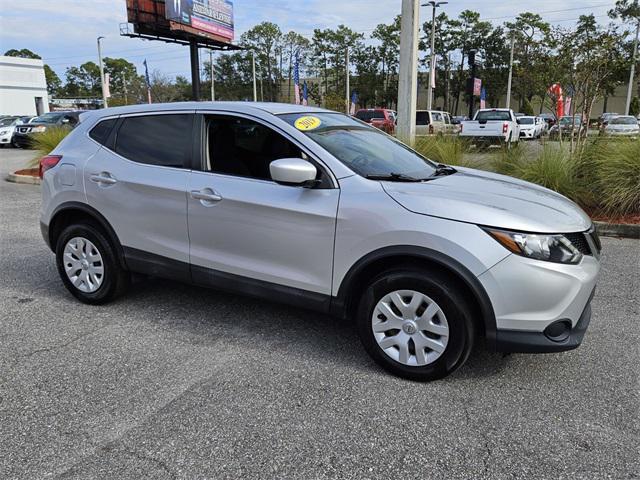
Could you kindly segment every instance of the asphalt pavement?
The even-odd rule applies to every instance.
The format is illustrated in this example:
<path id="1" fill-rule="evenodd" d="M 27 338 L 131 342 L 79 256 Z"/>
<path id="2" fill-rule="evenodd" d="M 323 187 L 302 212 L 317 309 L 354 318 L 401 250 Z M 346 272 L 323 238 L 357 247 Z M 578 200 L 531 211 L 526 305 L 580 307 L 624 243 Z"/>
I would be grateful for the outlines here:
<path id="1" fill-rule="evenodd" d="M 369 478 L 476 479 L 610 479 L 640 478 L 640 240 L 603 238 L 603 272 L 594 302 L 592 323 L 579 350 L 560 354 L 503 356 L 477 348 L 465 366 L 446 380 L 425 384 L 398 379 L 380 370 L 362 350 L 352 324 L 313 313 L 163 280 L 149 279 L 136 283 L 126 296 L 107 306 L 95 307 L 80 304 L 67 293 L 57 275 L 53 256 L 41 238 L 38 225 L 40 186 L 9 184 L 3 178 L 9 170 L 19 168 L 32 153 L 5 149 L 0 152 L 0 479 L 138 479 L 142 478 L 219 479 L 365 479 Z"/>

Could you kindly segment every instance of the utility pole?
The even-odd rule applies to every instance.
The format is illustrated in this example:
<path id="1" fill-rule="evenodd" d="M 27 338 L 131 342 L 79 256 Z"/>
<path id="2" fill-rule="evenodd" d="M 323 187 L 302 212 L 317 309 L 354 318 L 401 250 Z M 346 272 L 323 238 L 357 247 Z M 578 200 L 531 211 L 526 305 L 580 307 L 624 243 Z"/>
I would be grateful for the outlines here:
<path id="1" fill-rule="evenodd" d="M 632 97 L 634 82 L 635 69 L 635 65 L 637 61 L 638 44 L 640 33 L 640 18 L 638 21 L 634 43 L 633 53 L 630 74 L 625 110 L 625 115 L 629 115 L 631 101 Z"/>
<path id="2" fill-rule="evenodd" d="M 127 82 L 127 78 L 126 73 L 127 72 L 123 73 L 123 89 L 124 93 L 125 105 L 128 105 L 128 97 Z"/>
<path id="3" fill-rule="evenodd" d="M 102 57 L 101 46 L 101 40 L 106 37 L 100 36 L 97 39 L 97 43 L 99 62 L 100 76 L 101 84 L 101 88 L 104 108 L 108 107 L 106 92 L 105 77 Z"/>
<path id="4" fill-rule="evenodd" d="M 209 52 L 210 60 L 210 64 L 211 84 L 211 101 L 215 101 L 215 84 L 214 71 L 213 56 L 213 52 L 211 49 Z"/>
<path id="5" fill-rule="evenodd" d="M 435 42 L 435 30 L 436 8 L 449 2 L 445 1 L 439 2 L 432 0 L 421 6 L 432 6 L 432 29 L 431 34 L 430 57 L 429 77 L 428 81 L 427 102 L 427 109 L 431 111 L 433 102 L 433 95 L 435 88 L 435 71 L 436 65 Z"/>
<path id="6" fill-rule="evenodd" d="M 511 32 L 511 41 L 510 56 L 509 67 L 508 80 L 507 89 L 506 108 L 508 109 L 510 108 L 511 98 L 512 82 L 513 62 L 515 42 L 515 36 L 514 32 Z"/>
<path id="7" fill-rule="evenodd" d="M 418 34 L 419 28 L 419 0 L 402 0 L 400 46 L 400 56 L 398 90 L 398 127 L 397 132 L 399 139 L 412 145 L 415 141 L 415 124 L 417 93 Z"/>
<path id="8" fill-rule="evenodd" d="M 347 46 L 345 57 L 346 75 L 346 114 L 348 115 L 350 112 L 350 80 L 349 57 L 349 47 Z"/>
<path id="9" fill-rule="evenodd" d="M 255 53 L 256 52 L 252 51 L 252 63 L 253 83 L 253 101 L 257 103 L 257 87 L 256 76 L 255 57 Z"/>

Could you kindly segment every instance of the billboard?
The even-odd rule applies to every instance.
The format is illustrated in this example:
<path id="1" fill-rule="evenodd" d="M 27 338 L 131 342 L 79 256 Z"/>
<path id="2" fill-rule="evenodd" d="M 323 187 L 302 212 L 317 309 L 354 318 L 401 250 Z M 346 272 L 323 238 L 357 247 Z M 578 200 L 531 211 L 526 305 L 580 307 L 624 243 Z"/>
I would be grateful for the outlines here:
<path id="1" fill-rule="evenodd" d="M 190 27 L 194 29 L 208 34 L 212 34 L 232 42 L 234 35 L 233 0 L 165 0 L 166 15 L 166 19 L 172 22 Z"/>

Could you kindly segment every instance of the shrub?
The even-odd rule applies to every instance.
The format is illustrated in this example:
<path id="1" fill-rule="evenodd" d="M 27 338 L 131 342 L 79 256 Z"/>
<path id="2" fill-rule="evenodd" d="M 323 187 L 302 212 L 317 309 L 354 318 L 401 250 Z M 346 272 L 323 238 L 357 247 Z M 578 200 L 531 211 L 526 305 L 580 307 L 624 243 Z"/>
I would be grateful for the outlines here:
<path id="1" fill-rule="evenodd" d="M 31 140 L 31 146 L 37 150 L 38 156 L 31 161 L 32 165 L 37 165 L 40 159 L 40 157 L 46 155 L 56 148 L 59 143 L 70 133 L 70 129 L 62 127 L 51 127 L 42 133 L 34 134 Z"/>
<path id="2" fill-rule="evenodd" d="M 545 146 L 539 155 L 529 162 L 524 162 L 516 170 L 517 176 L 524 180 L 541 185 L 568 197 L 580 203 L 582 191 L 581 183 L 578 176 L 578 163 L 575 157 L 562 148 L 556 148 Z"/>
<path id="3" fill-rule="evenodd" d="M 640 113 L 640 100 L 636 95 L 632 100 L 630 104 L 629 114 L 637 117 Z"/>
<path id="4" fill-rule="evenodd" d="M 534 114 L 533 108 L 530 101 L 527 99 L 525 99 L 522 106 L 522 113 L 523 113 L 528 116 L 533 116 Z"/>
<path id="5" fill-rule="evenodd" d="M 457 136 L 449 135 L 432 135 L 432 136 L 417 137 L 415 144 L 414 149 L 426 157 L 436 162 L 453 165 L 476 167 L 478 163 L 465 157 L 469 150 L 469 143 L 464 139 Z"/>
<path id="6" fill-rule="evenodd" d="M 592 164 L 595 168 L 597 179 L 592 188 L 597 201 L 606 214 L 623 216 L 629 214 L 640 214 L 640 141 L 631 139 L 601 141 L 593 146 L 593 150 L 590 154 Z"/>
<path id="7" fill-rule="evenodd" d="M 492 156 L 487 168 L 496 173 L 511 176 L 518 177 L 525 161 L 524 157 L 525 155 L 525 149 L 521 148 L 519 147 L 507 148 L 503 148 L 496 154 Z"/>

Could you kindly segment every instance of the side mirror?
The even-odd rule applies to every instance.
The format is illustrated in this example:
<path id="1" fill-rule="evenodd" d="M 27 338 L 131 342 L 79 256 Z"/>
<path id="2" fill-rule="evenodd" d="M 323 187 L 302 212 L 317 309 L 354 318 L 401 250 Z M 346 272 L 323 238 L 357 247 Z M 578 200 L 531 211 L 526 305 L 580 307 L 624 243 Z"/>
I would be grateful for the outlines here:
<path id="1" fill-rule="evenodd" d="M 516 123 L 519 125 L 521 125 L 521 123 L 520 119 L 516 119 Z"/>
<path id="2" fill-rule="evenodd" d="M 299 158 L 285 158 L 276 160 L 271 162 L 269 167 L 271 176 L 274 181 L 280 184 L 292 186 L 312 186 L 316 183 L 317 170 L 315 166 L 306 160 Z"/>

